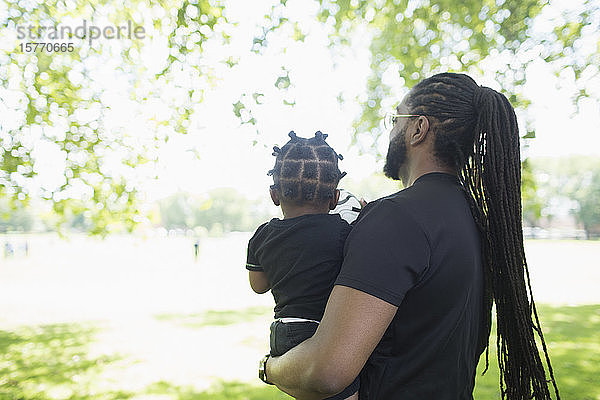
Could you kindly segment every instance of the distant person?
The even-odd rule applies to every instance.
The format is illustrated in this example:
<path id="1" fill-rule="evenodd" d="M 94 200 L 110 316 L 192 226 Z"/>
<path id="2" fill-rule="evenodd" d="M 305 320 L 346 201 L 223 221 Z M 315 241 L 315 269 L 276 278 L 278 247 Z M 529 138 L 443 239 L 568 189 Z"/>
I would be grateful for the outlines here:
<path id="1" fill-rule="evenodd" d="M 318 328 L 313 336 L 281 356 L 269 358 L 262 365 L 269 382 L 299 399 L 321 399 L 342 390 L 360 373 L 360 400 L 472 400 L 478 360 L 489 346 L 493 303 L 495 307 L 502 399 L 551 399 L 551 384 L 559 397 L 530 288 L 522 234 L 520 140 L 514 109 L 504 95 L 487 87 L 482 87 L 465 74 L 443 73 L 425 79 L 412 88 L 391 117 L 393 125 L 384 171 L 389 178 L 403 181 L 405 189 L 371 203 L 364 208 L 346 241 L 343 265 Z M 546 375 L 542 358 L 546 359 L 550 377 Z M 539 351 L 538 337 L 543 350 Z"/>
<path id="2" fill-rule="evenodd" d="M 294 132 L 290 132 L 290 140 L 281 148 L 275 147 L 273 153 L 276 157 L 275 168 L 268 173 L 273 176 L 274 183 L 270 189 L 270 195 L 274 204 L 281 207 L 284 219 L 275 218 L 259 227 L 249 242 L 246 267 L 249 271 L 250 285 L 257 294 L 271 291 L 275 300 L 275 319 L 270 328 L 270 355 L 263 358 L 263 365 L 270 356 L 280 356 L 314 334 L 325 309 L 325 305 L 341 266 L 344 243 L 351 227 L 339 214 L 328 214 L 330 210 L 335 209 L 339 198 L 338 182 L 346 174 L 339 171 L 338 160 L 342 158 L 325 141 L 327 135 L 317 132 L 312 139 L 298 138 Z M 358 370 L 354 378 L 331 399 L 358 399 Z M 263 381 L 268 381 L 263 372 L 258 374 Z"/>
<path id="3" fill-rule="evenodd" d="M 25 242 L 24 242 L 20 245 L 20 249 L 25 257 L 27 257 L 29 254 L 29 247 L 27 239 Z"/>
<path id="4" fill-rule="evenodd" d="M 4 253 L 6 258 L 12 257 L 14 254 L 14 250 L 13 246 L 10 242 L 6 241 L 4 247 Z"/>
<path id="5" fill-rule="evenodd" d="M 194 248 L 194 261 L 197 261 L 199 255 L 200 241 L 199 239 L 196 239 L 193 246 Z"/>

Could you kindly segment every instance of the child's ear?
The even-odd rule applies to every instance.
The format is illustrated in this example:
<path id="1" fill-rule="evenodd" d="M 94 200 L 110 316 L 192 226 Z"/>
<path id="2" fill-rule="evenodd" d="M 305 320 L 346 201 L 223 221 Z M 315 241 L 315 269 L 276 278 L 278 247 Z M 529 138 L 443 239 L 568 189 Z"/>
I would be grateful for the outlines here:
<path id="1" fill-rule="evenodd" d="M 275 206 L 280 206 L 279 192 L 278 194 L 278 192 L 272 185 L 269 190 L 272 201 Z"/>
<path id="2" fill-rule="evenodd" d="M 340 194 L 340 190 L 338 189 L 336 189 L 334 193 L 334 197 L 330 200 L 329 205 L 329 209 L 332 210 L 336 208 L 339 200 Z"/>

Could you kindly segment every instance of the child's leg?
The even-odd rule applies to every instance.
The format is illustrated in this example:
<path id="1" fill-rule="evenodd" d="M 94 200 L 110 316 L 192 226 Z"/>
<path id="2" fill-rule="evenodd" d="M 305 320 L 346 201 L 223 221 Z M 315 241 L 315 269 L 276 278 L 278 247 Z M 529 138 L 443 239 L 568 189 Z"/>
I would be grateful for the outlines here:
<path id="1" fill-rule="evenodd" d="M 280 356 L 303 341 L 311 337 L 317 329 L 318 324 L 310 322 L 296 322 L 284 323 L 279 321 L 275 321 L 271 324 L 270 331 L 270 338 L 271 356 Z"/>

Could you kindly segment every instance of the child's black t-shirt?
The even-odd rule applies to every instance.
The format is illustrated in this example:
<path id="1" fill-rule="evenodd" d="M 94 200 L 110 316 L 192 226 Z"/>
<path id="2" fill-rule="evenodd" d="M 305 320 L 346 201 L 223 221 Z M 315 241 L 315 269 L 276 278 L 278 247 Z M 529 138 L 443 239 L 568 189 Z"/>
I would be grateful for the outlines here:
<path id="1" fill-rule="evenodd" d="M 340 269 L 343 258 L 344 243 L 351 229 L 350 225 L 337 214 L 310 214 L 293 218 L 280 220 L 275 218 L 259 227 L 249 242 L 246 268 L 251 271 L 264 271 L 268 278 L 275 301 L 275 318 L 294 317 L 318 320 L 322 318 L 328 298 Z"/>

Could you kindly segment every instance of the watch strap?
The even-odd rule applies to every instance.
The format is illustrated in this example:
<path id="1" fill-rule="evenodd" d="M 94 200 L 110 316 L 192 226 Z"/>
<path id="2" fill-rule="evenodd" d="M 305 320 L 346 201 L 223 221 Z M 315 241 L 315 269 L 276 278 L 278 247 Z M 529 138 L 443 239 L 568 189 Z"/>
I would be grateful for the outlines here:
<path id="1" fill-rule="evenodd" d="M 273 383 L 269 382 L 267 378 L 267 371 L 266 373 L 267 362 L 270 357 L 270 354 L 267 354 L 260 360 L 259 365 L 259 379 L 265 383 L 271 385 L 273 385 Z"/>

